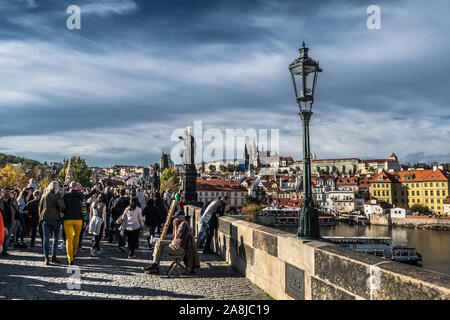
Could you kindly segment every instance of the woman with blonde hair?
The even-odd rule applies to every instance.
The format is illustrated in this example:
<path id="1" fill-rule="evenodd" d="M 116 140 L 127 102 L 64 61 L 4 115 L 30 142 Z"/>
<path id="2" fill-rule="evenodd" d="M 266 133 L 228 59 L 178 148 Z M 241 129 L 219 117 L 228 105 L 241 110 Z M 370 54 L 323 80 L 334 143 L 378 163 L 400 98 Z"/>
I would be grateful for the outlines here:
<path id="1" fill-rule="evenodd" d="M 61 211 L 65 210 L 65 205 L 60 192 L 61 187 L 57 181 L 52 181 L 45 189 L 39 204 L 39 222 L 42 222 L 43 236 L 43 242 L 44 264 L 49 266 L 49 262 L 55 263 L 59 263 L 56 257 L 58 238 L 61 222 L 62 215 Z M 49 260 L 49 244 L 50 234 L 53 238 L 51 260 Z"/>

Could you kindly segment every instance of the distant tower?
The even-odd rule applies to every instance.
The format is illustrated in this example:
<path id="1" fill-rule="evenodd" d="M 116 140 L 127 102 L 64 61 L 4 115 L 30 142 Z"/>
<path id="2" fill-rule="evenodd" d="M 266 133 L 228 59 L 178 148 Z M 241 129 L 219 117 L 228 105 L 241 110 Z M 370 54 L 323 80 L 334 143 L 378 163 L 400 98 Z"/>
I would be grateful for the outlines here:
<path id="1" fill-rule="evenodd" d="M 255 141 L 253 141 L 253 145 L 250 148 L 250 160 L 252 164 L 253 162 L 254 167 L 259 167 L 259 152 L 258 147 L 255 143 Z"/>
<path id="2" fill-rule="evenodd" d="M 244 157 L 244 170 L 247 170 L 249 166 L 249 155 L 246 144 L 245 142 Z"/>
<path id="3" fill-rule="evenodd" d="M 167 168 L 169 168 L 169 155 L 164 153 L 164 150 L 163 150 L 161 155 L 159 167 L 161 172 L 162 172 Z"/>

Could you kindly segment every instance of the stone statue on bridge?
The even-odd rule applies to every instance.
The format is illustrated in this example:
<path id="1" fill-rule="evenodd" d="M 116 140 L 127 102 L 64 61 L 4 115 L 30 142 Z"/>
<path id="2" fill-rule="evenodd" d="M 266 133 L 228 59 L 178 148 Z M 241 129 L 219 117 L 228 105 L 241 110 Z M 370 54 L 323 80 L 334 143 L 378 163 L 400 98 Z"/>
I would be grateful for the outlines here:
<path id="1" fill-rule="evenodd" d="M 195 140 L 191 133 L 191 127 L 188 123 L 188 126 L 185 132 L 187 136 L 184 138 L 180 136 L 180 140 L 184 140 L 185 148 L 180 154 L 182 161 L 184 165 L 181 173 L 182 177 L 182 185 L 181 187 L 183 196 L 185 201 L 192 204 L 197 203 L 196 182 L 197 177 L 197 173 L 195 165 L 195 158 L 194 160 L 196 146 L 195 145 Z"/>

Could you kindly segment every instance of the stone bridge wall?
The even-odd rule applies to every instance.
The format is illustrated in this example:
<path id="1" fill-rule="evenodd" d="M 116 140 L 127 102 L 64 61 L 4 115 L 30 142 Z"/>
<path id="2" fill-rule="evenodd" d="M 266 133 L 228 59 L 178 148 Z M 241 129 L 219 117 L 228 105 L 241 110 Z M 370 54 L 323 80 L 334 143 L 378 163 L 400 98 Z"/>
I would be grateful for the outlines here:
<path id="1" fill-rule="evenodd" d="M 298 239 L 292 234 L 248 222 L 233 216 L 224 216 L 219 219 L 219 226 L 214 243 L 215 250 L 225 260 L 256 285 L 276 299 L 305 299 L 309 300 L 332 299 L 446 299 L 450 299 L 450 277 L 442 274 L 403 264 L 384 260 L 380 258 L 348 250 L 335 245 L 321 241 L 305 241 Z M 200 217 L 200 209 L 186 205 L 185 211 L 191 218 L 191 225 L 196 234 L 198 230 L 197 223 Z"/>

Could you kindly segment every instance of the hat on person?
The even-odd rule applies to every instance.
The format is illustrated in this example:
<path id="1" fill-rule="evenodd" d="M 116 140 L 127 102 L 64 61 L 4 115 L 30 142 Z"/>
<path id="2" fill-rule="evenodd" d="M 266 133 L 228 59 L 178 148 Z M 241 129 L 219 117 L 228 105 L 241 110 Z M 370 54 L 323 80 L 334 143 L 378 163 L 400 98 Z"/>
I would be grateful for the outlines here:
<path id="1" fill-rule="evenodd" d="M 185 214 L 183 210 L 178 210 L 173 216 L 173 218 L 176 218 L 182 215 L 183 216 L 185 216 Z"/>

